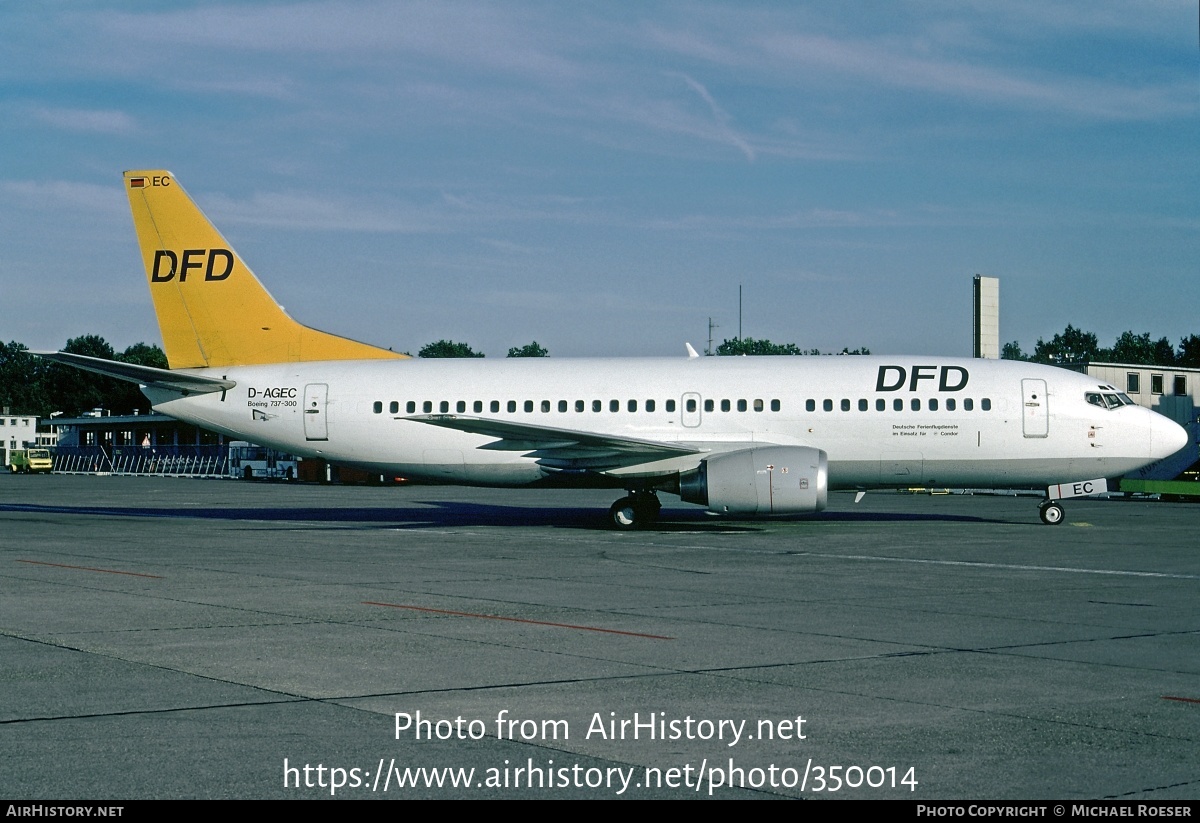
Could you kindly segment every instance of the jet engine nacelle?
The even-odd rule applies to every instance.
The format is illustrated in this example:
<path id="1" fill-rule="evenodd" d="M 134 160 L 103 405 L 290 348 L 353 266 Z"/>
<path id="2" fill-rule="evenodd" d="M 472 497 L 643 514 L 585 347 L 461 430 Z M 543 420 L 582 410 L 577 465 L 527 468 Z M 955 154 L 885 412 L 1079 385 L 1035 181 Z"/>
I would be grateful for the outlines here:
<path id="1" fill-rule="evenodd" d="M 680 496 L 683 501 L 703 505 L 713 512 L 736 514 L 765 514 L 810 513 L 823 510 L 827 506 L 828 490 L 828 469 L 826 452 L 814 448 L 773 446 L 752 448 L 713 456 L 702 461 L 697 469 L 679 474 Z"/>

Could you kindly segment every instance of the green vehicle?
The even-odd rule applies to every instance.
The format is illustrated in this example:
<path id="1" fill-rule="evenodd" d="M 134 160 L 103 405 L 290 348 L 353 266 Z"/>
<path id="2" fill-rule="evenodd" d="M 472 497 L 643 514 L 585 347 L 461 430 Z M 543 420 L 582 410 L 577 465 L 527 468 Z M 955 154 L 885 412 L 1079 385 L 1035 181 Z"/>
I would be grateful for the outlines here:
<path id="1" fill-rule="evenodd" d="M 13 450 L 10 454 L 9 466 L 12 473 L 50 473 L 52 469 L 52 460 L 49 450 L 42 448 L 31 448 L 33 449 Z"/>

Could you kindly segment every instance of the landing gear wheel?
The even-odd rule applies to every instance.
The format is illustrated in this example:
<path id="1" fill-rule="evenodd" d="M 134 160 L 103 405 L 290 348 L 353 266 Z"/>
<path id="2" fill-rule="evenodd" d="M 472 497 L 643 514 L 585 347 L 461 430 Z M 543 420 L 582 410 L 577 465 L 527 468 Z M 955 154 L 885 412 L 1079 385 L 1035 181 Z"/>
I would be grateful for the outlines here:
<path id="1" fill-rule="evenodd" d="M 635 492 L 617 501 L 610 507 L 610 518 L 615 528 L 619 530 L 630 530 L 644 527 L 656 521 L 662 505 L 654 492 Z"/>
<path id="2" fill-rule="evenodd" d="M 632 530 L 638 528 L 642 521 L 637 501 L 631 496 L 616 501 L 610 508 L 610 518 L 614 527 L 619 530 Z"/>
<path id="3" fill-rule="evenodd" d="M 1061 504 L 1056 501 L 1045 501 L 1039 507 L 1039 516 L 1043 523 L 1047 525 L 1057 525 L 1062 523 L 1065 518 L 1065 513 Z"/>

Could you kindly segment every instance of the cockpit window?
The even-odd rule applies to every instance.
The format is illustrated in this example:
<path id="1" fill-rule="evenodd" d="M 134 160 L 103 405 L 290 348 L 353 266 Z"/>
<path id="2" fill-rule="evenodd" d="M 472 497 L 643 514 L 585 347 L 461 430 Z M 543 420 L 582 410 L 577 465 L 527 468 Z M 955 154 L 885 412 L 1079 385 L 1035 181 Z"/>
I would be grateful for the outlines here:
<path id="1" fill-rule="evenodd" d="M 1089 392 L 1085 393 L 1085 399 L 1087 403 L 1102 408 L 1111 409 L 1118 408 L 1124 405 L 1134 405 L 1134 402 L 1125 394 L 1113 391 L 1113 393 L 1106 392 L 1102 394 L 1098 392 Z"/>

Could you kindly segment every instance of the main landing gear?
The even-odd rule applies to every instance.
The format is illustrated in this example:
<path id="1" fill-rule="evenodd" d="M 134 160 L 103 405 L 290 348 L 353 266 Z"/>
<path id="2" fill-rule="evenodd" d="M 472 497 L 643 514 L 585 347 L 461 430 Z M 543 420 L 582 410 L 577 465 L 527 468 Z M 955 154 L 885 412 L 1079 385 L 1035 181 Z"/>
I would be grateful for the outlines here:
<path id="1" fill-rule="evenodd" d="M 614 527 L 619 530 L 630 530 L 644 527 L 651 524 L 657 519 L 661 506 L 655 491 L 651 490 L 632 490 L 629 495 L 615 502 L 610 509 L 610 518 Z"/>
<path id="2" fill-rule="evenodd" d="M 1065 513 L 1061 504 L 1056 500 L 1046 499 L 1039 506 L 1039 516 L 1043 523 L 1047 525 L 1059 525 L 1065 520 Z"/>

